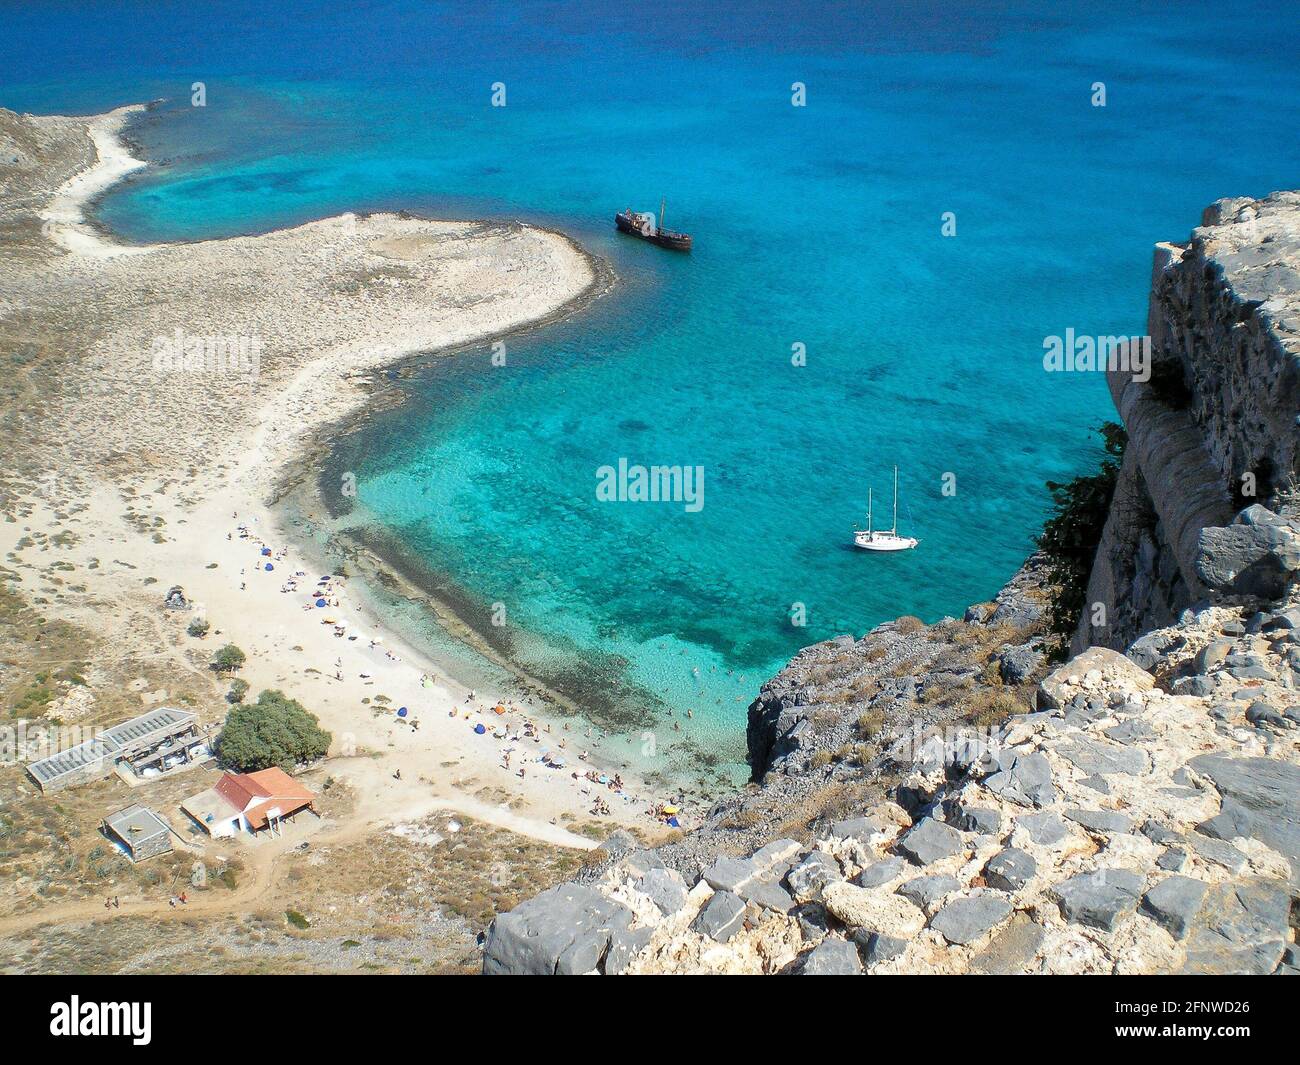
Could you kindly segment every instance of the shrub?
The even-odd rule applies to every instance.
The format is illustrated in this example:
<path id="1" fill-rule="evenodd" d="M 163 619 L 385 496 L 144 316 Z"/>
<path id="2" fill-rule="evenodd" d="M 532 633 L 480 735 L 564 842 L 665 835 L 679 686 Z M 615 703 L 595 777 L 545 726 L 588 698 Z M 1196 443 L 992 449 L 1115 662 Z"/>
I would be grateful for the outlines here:
<path id="1" fill-rule="evenodd" d="M 919 618 L 908 614 L 897 619 L 894 623 L 895 630 L 903 635 L 907 635 L 915 633 L 925 628 L 925 623 Z"/>
<path id="2" fill-rule="evenodd" d="M 1085 605 L 1088 580 L 1111 503 L 1127 438 L 1122 425 L 1107 421 L 1098 428 L 1103 442 L 1103 453 L 1096 473 L 1079 476 L 1068 482 L 1046 482 L 1053 501 L 1053 511 L 1036 543 L 1047 559 L 1049 581 L 1052 589 L 1047 611 L 1049 649 L 1052 659 L 1064 658 Z"/>
<path id="3" fill-rule="evenodd" d="M 245 653 L 234 644 L 226 644 L 216 654 L 212 662 L 213 668 L 220 672 L 234 672 L 241 668 L 246 660 Z"/>
<path id="4" fill-rule="evenodd" d="M 248 682 L 240 678 L 233 678 L 230 689 L 226 696 L 226 700 L 233 704 L 239 704 L 247 693 L 249 686 Z"/>
<path id="5" fill-rule="evenodd" d="M 210 622 L 205 618 L 194 618 L 190 622 L 187 628 L 187 634 L 192 637 L 199 638 L 203 638 L 210 631 Z"/>
<path id="6" fill-rule="evenodd" d="M 332 736 L 319 727 L 318 720 L 296 701 L 275 690 L 263 690 L 254 704 L 239 703 L 230 711 L 218 741 L 218 754 L 223 761 L 240 771 L 247 772 L 278 766 L 287 770 L 300 763 L 315 760 L 327 753 Z"/>

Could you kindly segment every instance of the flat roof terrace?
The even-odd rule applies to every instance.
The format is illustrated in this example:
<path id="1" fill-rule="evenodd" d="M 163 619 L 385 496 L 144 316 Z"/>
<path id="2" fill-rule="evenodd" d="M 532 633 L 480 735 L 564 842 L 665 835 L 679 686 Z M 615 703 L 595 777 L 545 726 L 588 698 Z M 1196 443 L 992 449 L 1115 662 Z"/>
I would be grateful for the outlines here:
<path id="1" fill-rule="evenodd" d="M 97 736 L 67 749 L 28 764 L 27 772 L 44 791 L 72 779 L 88 779 L 97 767 L 107 773 L 117 759 L 148 748 L 196 725 L 197 715 L 171 707 L 161 707 L 106 729 Z"/>

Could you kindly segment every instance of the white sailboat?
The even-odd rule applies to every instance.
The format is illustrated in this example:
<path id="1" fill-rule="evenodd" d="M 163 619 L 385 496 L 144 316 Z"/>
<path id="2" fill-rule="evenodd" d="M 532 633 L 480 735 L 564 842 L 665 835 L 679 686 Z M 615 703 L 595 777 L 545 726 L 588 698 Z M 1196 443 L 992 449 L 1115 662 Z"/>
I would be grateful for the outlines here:
<path id="1" fill-rule="evenodd" d="M 916 538 L 898 536 L 897 531 L 898 472 L 895 465 L 894 475 L 893 523 L 889 531 L 877 531 L 872 528 L 871 489 L 869 488 L 868 524 L 865 530 L 855 530 L 854 543 L 856 547 L 866 550 L 884 552 L 900 551 L 915 548 L 920 541 Z"/>

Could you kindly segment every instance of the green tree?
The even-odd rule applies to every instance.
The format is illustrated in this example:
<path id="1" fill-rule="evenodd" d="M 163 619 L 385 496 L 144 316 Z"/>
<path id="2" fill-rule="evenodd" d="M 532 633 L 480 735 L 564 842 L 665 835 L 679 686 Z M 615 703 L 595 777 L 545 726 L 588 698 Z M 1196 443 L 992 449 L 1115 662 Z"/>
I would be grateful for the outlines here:
<path id="1" fill-rule="evenodd" d="M 249 772 L 276 766 L 287 770 L 298 764 L 320 758 L 327 753 L 332 737 L 330 733 L 320 728 L 318 720 L 299 703 L 277 690 L 263 690 L 255 703 L 240 703 L 231 709 L 218 740 L 218 754 L 222 761 L 242 772 Z"/>
<path id="2" fill-rule="evenodd" d="M 241 668 L 246 660 L 245 653 L 234 644 L 225 644 L 215 655 L 212 663 L 214 668 L 220 672 L 234 672 Z"/>
<path id="3" fill-rule="evenodd" d="M 1104 447 L 1096 473 L 1079 476 L 1067 482 L 1046 482 L 1053 501 L 1053 511 L 1036 543 L 1047 559 L 1049 580 L 1054 590 L 1046 616 L 1054 658 L 1064 658 L 1085 606 L 1088 581 L 1113 496 L 1127 439 L 1123 425 L 1107 421 L 1097 428 Z"/>

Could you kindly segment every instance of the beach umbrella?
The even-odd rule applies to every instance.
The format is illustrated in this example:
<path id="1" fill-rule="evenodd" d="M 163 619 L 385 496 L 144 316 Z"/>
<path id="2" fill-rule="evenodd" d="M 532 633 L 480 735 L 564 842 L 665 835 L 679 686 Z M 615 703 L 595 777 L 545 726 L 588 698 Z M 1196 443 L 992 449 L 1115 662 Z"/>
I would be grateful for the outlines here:
<path id="1" fill-rule="evenodd" d="M 272 571 L 274 568 L 273 564 L 269 562 L 265 564 L 265 571 Z"/>
<path id="2" fill-rule="evenodd" d="M 267 547 L 263 547 L 261 550 L 261 554 L 264 556 L 270 556 L 272 553 L 271 549 Z"/>
<path id="3" fill-rule="evenodd" d="M 487 730 L 483 724 L 479 723 L 480 724 L 476 724 L 474 730 L 476 734 L 481 735 L 485 734 Z"/>
<path id="4" fill-rule="evenodd" d="M 327 606 L 327 601 L 322 598 L 318 598 L 315 602 L 315 604 L 318 608 Z"/>
<path id="5" fill-rule="evenodd" d="M 407 707 L 403 706 L 398 709 L 397 714 L 398 718 L 405 718 L 408 712 Z"/>

